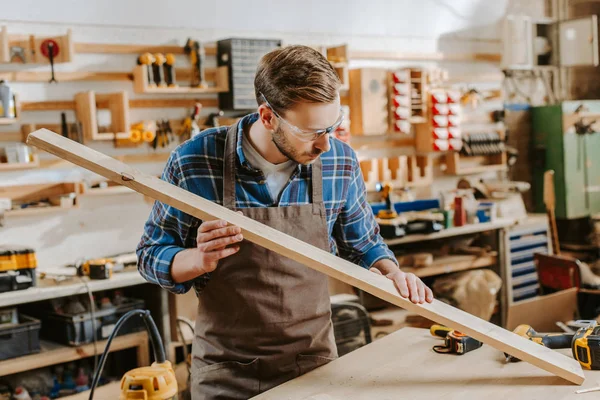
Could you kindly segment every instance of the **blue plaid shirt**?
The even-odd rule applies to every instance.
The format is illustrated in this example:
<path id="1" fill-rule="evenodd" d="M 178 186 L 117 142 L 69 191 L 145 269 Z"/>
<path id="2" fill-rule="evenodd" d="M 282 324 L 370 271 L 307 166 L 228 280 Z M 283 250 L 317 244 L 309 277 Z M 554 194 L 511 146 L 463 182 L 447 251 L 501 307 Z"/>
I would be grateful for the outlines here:
<path id="1" fill-rule="evenodd" d="M 366 191 L 358 160 L 354 151 L 346 144 L 336 139 L 330 138 L 331 149 L 322 155 L 323 192 L 329 236 L 330 251 L 365 268 L 369 268 L 378 260 L 386 258 L 396 262 L 394 255 L 383 242 L 371 208 L 366 200 Z M 186 293 L 193 285 L 199 293 L 210 279 L 210 274 L 203 275 L 192 281 L 176 284 L 171 277 L 170 269 L 173 258 L 179 251 L 196 246 L 196 234 L 201 221 L 172 207 L 156 201 L 146 223 L 143 235 L 137 248 L 138 268 L 143 278 L 174 293 Z M 162 179 L 216 203 L 222 205 L 224 156 L 227 127 L 210 128 L 180 145 L 171 155 L 163 172 Z M 249 165 L 242 151 L 243 127 L 258 120 L 258 114 L 249 114 L 238 122 L 237 148 L 238 166 L 237 170 L 236 207 L 282 207 L 310 203 L 309 192 L 311 185 L 311 166 L 299 165 L 290 178 L 289 184 L 283 189 L 279 201 L 272 199 L 263 173 Z"/>

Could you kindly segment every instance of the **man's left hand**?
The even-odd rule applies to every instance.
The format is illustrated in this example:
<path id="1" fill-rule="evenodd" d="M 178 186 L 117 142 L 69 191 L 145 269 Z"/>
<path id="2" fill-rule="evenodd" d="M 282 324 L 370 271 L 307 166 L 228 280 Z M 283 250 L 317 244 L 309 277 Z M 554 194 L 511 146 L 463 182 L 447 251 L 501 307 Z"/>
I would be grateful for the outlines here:
<path id="1" fill-rule="evenodd" d="M 411 273 L 406 273 L 402 271 L 392 262 L 388 260 L 379 260 L 370 270 L 370 271 L 384 276 L 393 281 L 396 288 L 401 296 L 409 299 L 416 304 L 422 304 L 425 302 L 431 303 L 433 300 L 433 294 L 430 288 L 425 285 L 417 276 Z"/>

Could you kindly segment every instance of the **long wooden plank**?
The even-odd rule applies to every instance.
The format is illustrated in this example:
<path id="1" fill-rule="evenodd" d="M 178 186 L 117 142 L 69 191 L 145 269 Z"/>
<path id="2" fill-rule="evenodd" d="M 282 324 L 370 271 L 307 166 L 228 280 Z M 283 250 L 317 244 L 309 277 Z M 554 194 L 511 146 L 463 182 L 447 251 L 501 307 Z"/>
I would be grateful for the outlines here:
<path id="1" fill-rule="evenodd" d="M 170 205 L 184 212 L 203 220 L 223 219 L 241 228 L 245 239 L 258 244 L 336 279 L 356 287 L 384 300 L 437 322 L 454 328 L 501 351 L 528 362 L 576 384 L 584 383 L 584 375 L 578 362 L 465 312 L 436 300 L 430 304 L 417 305 L 399 295 L 393 283 L 385 277 L 370 272 L 338 257 L 223 207 L 183 189 L 141 172 L 108 156 L 47 130 L 38 130 L 28 136 L 28 143 L 157 200 Z"/>

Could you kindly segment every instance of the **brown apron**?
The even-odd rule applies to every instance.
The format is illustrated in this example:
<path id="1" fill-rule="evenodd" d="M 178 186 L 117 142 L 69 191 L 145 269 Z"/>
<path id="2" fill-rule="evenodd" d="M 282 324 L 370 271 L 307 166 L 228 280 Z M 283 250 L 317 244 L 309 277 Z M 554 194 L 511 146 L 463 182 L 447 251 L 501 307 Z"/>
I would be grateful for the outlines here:
<path id="1" fill-rule="evenodd" d="M 193 348 L 191 392 L 193 400 L 216 399 L 248 399 L 333 360 L 337 355 L 331 319 L 331 309 L 326 276 L 296 262 L 250 242 L 243 240 L 238 253 L 221 261 L 200 296 Z M 312 166 L 312 204 L 283 207 L 255 207 L 238 209 L 246 216 L 325 250 L 329 250 L 328 235 L 323 195 L 321 162 L 319 158 Z M 235 125 L 228 130 L 225 148 L 224 169 L 223 206 L 236 211 L 235 184 L 237 130 Z"/>

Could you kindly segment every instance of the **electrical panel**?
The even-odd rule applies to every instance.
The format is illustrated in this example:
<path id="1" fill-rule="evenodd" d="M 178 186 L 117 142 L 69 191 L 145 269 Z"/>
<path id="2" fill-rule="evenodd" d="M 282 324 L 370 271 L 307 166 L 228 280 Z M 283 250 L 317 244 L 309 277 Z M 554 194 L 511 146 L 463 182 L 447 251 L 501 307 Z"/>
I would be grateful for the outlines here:
<path id="1" fill-rule="evenodd" d="M 502 68 L 509 70 L 529 70 L 543 66 L 565 67 L 582 66 L 599 66 L 597 16 L 593 15 L 588 17 L 564 21 L 544 20 L 535 21 L 526 16 L 509 15 L 504 20 Z"/>
<path id="2" fill-rule="evenodd" d="M 282 46 L 282 41 L 269 39 L 244 39 L 233 38 L 217 41 L 217 62 L 218 66 L 228 66 L 229 92 L 219 93 L 219 107 L 223 110 L 247 111 L 257 108 L 257 103 L 254 88 L 254 79 L 258 64 L 261 58 L 269 52 Z"/>

